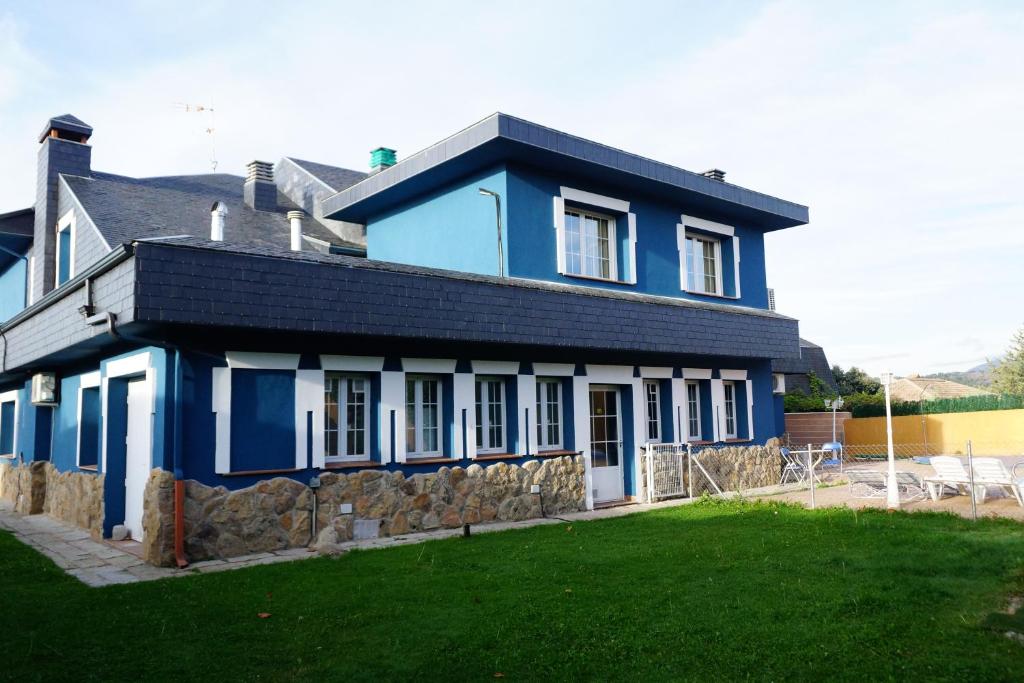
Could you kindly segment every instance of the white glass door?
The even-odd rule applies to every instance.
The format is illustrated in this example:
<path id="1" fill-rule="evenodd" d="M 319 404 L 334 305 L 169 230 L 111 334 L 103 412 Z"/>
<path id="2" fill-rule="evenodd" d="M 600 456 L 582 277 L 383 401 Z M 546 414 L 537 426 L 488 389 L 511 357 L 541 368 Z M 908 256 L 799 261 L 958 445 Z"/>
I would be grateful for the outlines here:
<path id="1" fill-rule="evenodd" d="M 593 385 L 590 389 L 591 458 L 594 502 L 621 500 L 623 496 L 622 441 L 621 433 L 619 391 L 614 387 Z"/>

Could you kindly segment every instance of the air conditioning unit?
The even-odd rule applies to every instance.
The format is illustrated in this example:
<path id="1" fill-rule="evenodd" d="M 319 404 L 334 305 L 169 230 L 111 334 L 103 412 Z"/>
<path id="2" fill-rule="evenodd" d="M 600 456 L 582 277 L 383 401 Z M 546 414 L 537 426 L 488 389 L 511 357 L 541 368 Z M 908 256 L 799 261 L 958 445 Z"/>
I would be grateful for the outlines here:
<path id="1" fill-rule="evenodd" d="M 59 400 L 56 374 L 52 372 L 46 372 L 33 375 L 31 382 L 31 402 L 34 405 L 45 406 L 53 406 L 57 405 Z"/>
<path id="2" fill-rule="evenodd" d="M 773 394 L 785 394 L 785 375 L 781 373 L 773 373 Z"/>
<path id="3" fill-rule="evenodd" d="M 769 310 L 774 311 L 776 310 L 776 306 L 775 293 L 773 288 L 768 288 L 767 292 L 768 294 L 768 306 Z"/>

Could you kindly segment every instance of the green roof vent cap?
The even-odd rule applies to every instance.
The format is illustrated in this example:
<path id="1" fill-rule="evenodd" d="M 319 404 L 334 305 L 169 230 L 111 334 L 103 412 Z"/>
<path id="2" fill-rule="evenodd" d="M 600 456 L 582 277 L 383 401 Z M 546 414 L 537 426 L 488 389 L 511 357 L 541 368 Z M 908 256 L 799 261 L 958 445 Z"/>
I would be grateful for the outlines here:
<path id="1" fill-rule="evenodd" d="M 396 164 L 396 151 L 385 147 L 379 147 L 371 151 L 370 167 L 375 171 L 379 171 L 392 166 Z"/>

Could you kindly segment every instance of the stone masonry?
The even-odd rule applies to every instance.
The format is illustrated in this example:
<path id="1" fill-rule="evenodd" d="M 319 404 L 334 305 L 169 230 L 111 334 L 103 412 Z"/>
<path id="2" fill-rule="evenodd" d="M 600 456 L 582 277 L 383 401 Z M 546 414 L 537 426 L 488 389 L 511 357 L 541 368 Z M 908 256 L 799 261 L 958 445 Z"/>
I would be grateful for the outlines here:
<path id="1" fill-rule="evenodd" d="M 515 465 L 500 462 L 489 466 L 443 467 L 436 472 L 410 475 L 382 470 L 323 473 L 316 495 L 318 537 L 315 545 L 326 553 L 342 542 L 353 539 L 356 520 L 372 520 L 374 529 L 381 537 L 493 521 L 515 521 L 585 509 L 583 458 L 567 456 Z M 294 480 L 278 477 L 232 492 L 223 487 L 209 487 L 193 480 L 187 481 L 185 509 L 186 553 L 191 562 L 310 545 L 312 529 L 313 490 Z M 174 558 L 165 545 L 154 538 L 154 551 L 147 550 L 147 560 L 166 565 Z M 147 540 L 154 534 L 148 506 L 146 520 Z M 154 520 L 158 509 L 163 517 L 161 503 L 152 503 Z M 541 495 L 529 493 L 533 484 L 541 485 Z M 352 513 L 341 512 L 344 505 L 352 505 Z M 147 494 L 147 507 L 155 498 Z M 165 489 L 151 482 L 160 493 Z"/>
<path id="2" fill-rule="evenodd" d="M 47 461 L 36 461 L 22 466 L 0 464 L 0 498 L 11 503 L 18 514 L 47 514 L 85 529 L 95 536 L 100 537 L 103 515 L 103 476 L 85 472 L 60 472 Z"/>

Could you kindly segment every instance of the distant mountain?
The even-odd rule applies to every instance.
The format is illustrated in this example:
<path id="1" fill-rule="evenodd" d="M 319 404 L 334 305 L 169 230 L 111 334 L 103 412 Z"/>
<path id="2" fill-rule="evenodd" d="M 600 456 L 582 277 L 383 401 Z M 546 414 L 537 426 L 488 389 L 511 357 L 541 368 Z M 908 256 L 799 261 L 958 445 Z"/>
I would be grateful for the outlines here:
<path id="1" fill-rule="evenodd" d="M 960 383 L 965 385 L 983 389 L 989 389 L 991 385 L 991 370 L 994 364 L 998 364 L 997 360 L 991 364 L 987 362 L 972 368 L 966 371 L 956 372 L 944 372 L 927 375 L 923 377 L 942 379 Z"/>

